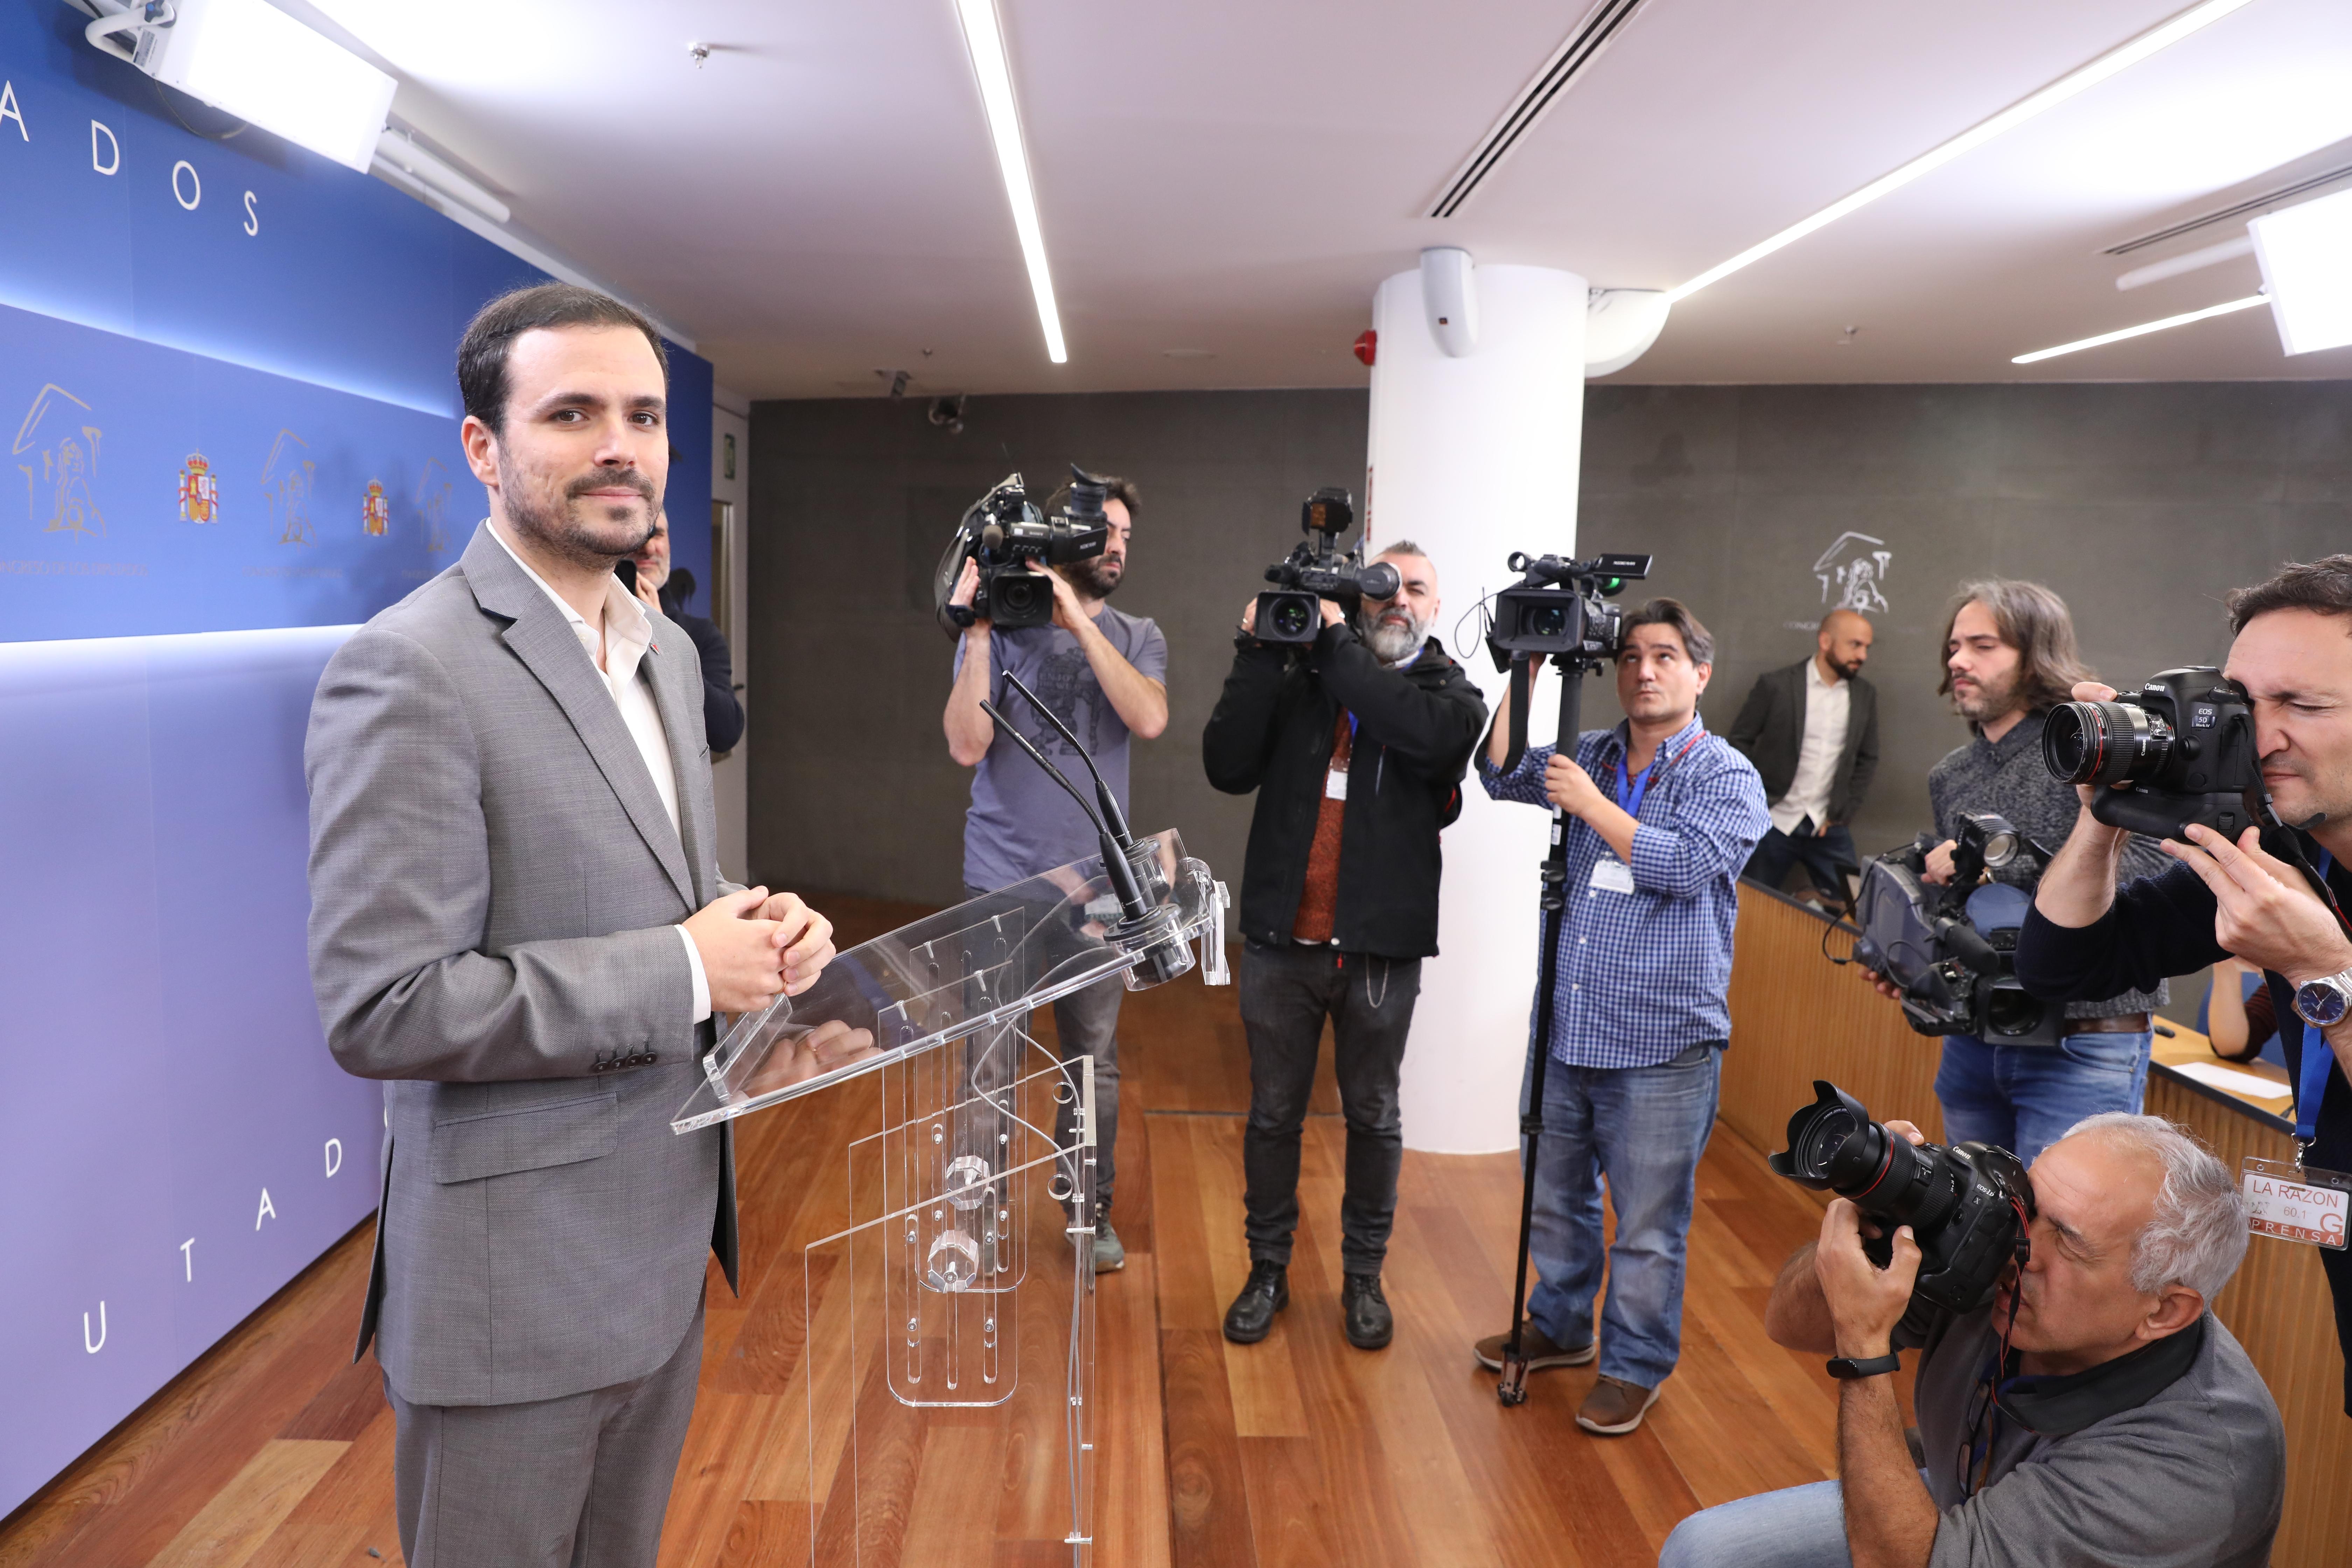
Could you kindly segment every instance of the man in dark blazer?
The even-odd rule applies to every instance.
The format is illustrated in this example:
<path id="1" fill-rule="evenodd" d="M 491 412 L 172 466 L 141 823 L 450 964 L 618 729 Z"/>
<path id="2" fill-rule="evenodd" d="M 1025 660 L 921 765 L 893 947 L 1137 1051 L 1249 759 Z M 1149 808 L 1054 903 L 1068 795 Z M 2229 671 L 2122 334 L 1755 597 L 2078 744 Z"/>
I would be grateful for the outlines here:
<path id="1" fill-rule="evenodd" d="M 400 1545 L 413 1568 L 650 1568 L 695 1397 L 707 1257 L 715 1248 L 731 1285 L 738 1270 L 731 1144 L 724 1126 L 679 1137 L 668 1122 L 700 1081 L 714 1012 L 738 1014 L 811 985 L 832 955 L 831 926 L 795 899 L 720 881 L 698 659 L 684 633 L 626 593 L 613 571 L 650 532 L 667 471 L 665 363 L 656 330 L 635 310 L 586 289 L 554 283 L 499 298 L 476 316 L 458 352 L 465 447 L 490 509 L 458 563 L 362 627 L 330 660 L 315 698 L 304 754 L 311 803 L 310 960 L 327 1042 L 346 1071 L 384 1081 L 383 1193 L 359 1348 L 373 1340 L 397 1425 L 394 1463 Z"/>
<path id="2" fill-rule="evenodd" d="M 1859 867 L 1848 824 L 1862 806 L 1879 759 L 1875 688 L 1860 675 L 1873 643 L 1873 627 L 1860 612 L 1838 608 L 1823 619 L 1813 658 L 1759 676 L 1727 737 L 1761 775 L 1773 826 L 1755 849 L 1743 875 L 1778 889 L 1792 866 L 1802 863 L 1815 889 L 1837 905 L 1850 900 L 1846 875 Z"/>
<path id="3" fill-rule="evenodd" d="M 724 636 L 712 619 L 692 614 L 688 608 L 696 586 L 691 573 L 672 570 L 668 521 L 665 513 L 656 519 L 655 531 L 634 558 L 635 594 L 649 608 L 664 614 L 684 629 L 694 643 L 702 671 L 704 729 L 711 752 L 722 755 L 731 751 L 740 740 L 746 724 L 743 708 L 733 688 L 730 653 Z"/>

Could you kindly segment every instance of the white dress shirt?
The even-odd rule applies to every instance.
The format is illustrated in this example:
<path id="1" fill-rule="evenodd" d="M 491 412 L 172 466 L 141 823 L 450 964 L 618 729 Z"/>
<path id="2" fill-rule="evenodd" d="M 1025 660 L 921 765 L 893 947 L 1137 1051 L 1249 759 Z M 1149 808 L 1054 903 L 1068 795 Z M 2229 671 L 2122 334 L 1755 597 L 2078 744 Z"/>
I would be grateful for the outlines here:
<path id="1" fill-rule="evenodd" d="M 639 678 L 642 658 L 653 645 L 650 619 L 642 602 L 625 589 L 617 575 L 607 577 L 603 633 L 593 627 L 526 563 L 493 522 L 488 530 L 530 579 L 542 590 L 572 626 L 583 653 L 614 700 L 639 752 L 674 829 L 681 833 L 677 782 L 662 721 L 648 683 Z M 707 974 L 692 935 L 680 924 L 675 928 L 685 944 L 691 970 L 693 1022 L 699 1024 L 712 1012 Z"/>
<path id="2" fill-rule="evenodd" d="M 1837 763 L 1843 748 L 1850 719 L 1851 689 L 1849 681 L 1825 679 L 1817 656 L 1806 661 L 1804 724 L 1797 766 L 1789 791 L 1769 808 L 1773 826 L 1784 834 L 1792 834 L 1809 816 L 1815 833 L 1828 826 L 1829 803 Z"/>

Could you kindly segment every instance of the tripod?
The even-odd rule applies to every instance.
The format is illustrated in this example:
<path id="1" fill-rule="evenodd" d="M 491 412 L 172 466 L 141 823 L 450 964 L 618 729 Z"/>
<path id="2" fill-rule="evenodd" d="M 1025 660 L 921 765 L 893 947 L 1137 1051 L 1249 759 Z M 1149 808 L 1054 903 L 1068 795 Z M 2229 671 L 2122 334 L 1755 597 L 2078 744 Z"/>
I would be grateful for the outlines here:
<path id="1" fill-rule="evenodd" d="M 1555 804 L 1552 812 L 1549 848 L 1540 872 L 1542 921 L 1533 1034 L 1533 1061 L 1528 1103 L 1520 1117 L 1523 1160 L 1523 1184 L 1511 1329 L 1503 1354 L 1496 1397 L 1507 1407 L 1525 1403 L 1528 1360 L 1523 1342 L 1533 1205 L 1559 952 L 1567 901 L 1566 813 Z M 1605 661 L 1582 652 L 1563 652 L 1548 656 L 1561 668 L 1562 683 L 1555 754 L 1576 761 L 1580 713 L 1581 679 Z M 1524 756 L 1531 677 L 1546 656 L 1514 657 L 1510 675 L 1510 740 L 1503 772 L 1515 771 Z"/>

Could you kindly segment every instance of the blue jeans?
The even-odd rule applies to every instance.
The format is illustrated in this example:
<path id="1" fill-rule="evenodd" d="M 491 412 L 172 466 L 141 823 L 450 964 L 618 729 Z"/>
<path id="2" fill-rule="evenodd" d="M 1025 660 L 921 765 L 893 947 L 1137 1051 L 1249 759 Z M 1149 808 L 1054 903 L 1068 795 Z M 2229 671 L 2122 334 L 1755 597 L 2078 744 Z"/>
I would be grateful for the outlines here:
<path id="1" fill-rule="evenodd" d="M 1843 904 L 1853 896 L 1845 879 L 1848 871 L 1858 871 L 1858 858 L 1849 829 L 1843 825 L 1834 825 L 1815 834 L 1792 837 L 1773 826 L 1759 843 L 1741 875 L 1779 890 L 1792 865 L 1802 864 L 1814 888 Z"/>
<path id="2" fill-rule="evenodd" d="M 1843 1521 L 1841 1482 L 1829 1480 L 1759 1494 L 1686 1516 L 1671 1533 L 1659 1557 L 1659 1568 L 1852 1568 Z"/>
<path id="3" fill-rule="evenodd" d="M 2105 1111 L 2141 1111 L 2153 1035 L 2140 1032 L 2068 1034 L 2056 1047 L 1990 1045 L 1975 1037 L 1947 1037 L 1935 1087 L 1949 1142 L 1980 1142 L 2011 1150 L 2029 1167 L 2040 1152 L 2084 1118 Z"/>
<path id="4" fill-rule="evenodd" d="M 1686 1243 L 1698 1164 L 1717 1115 L 1721 1047 L 1701 1043 L 1664 1063 L 1639 1068 L 1596 1068 L 1548 1063 L 1529 1251 L 1539 1282 L 1529 1295 L 1528 1315 L 1553 1343 L 1570 1349 L 1590 1344 L 1594 1337 L 1593 1307 L 1604 1273 L 1601 1177 L 1606 1176 L 1617 1223 L 1614 1243 L 1606 1248 L 1607 1298 L 1602 1315 L 1599 1372 L 1648 1389 L 1661 1384 L 1677 1363 Z M 1534 1063 L 1531 1050 L 1520 1103 L 1528 1103 Z"/>

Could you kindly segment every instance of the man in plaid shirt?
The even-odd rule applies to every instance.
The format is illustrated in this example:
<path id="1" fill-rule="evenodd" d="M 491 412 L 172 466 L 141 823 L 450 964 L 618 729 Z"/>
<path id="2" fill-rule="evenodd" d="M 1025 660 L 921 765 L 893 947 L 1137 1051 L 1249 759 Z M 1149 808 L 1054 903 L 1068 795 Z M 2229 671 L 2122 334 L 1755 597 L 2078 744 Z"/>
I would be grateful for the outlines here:
<path id="1" fill-rule="evenodd" d="M 1576 1419 L 1588 1432 L 1618 1436 L 1636 1429 L 1677 1361 L 1685 1247 L 1698 1163 L 1717 1114 L 1720 1052 L 1727 1045 L 1738 874 L 1771 823 L 1759 775 L 1744 756 L 1704 728 L 1696 708 L 1712 673 L 1713 638 L 1683 604 L 1659 597 L 1627 616 L 1615 671 L 1625 722 L 1580 735 L 1574 762 L 1533 746 L 1507 774 L 1508 697 L 1493 724 L 1479 773 L 1490 796 L 1565 812 L 1568 905 L 1561 923 L 1552 1009 L 1529 1254 L 1540 1281 L 1530 1294 L 1523 1344 L 1530 1371 L 1601 1362 L 1600 1374 Z M 1605 1174 L 1617 1218 L 1601 1343 L 1595 1342 L 1593 1306 L 1604 1278 L 1601 1178 Z M 1480 1363 L 1499 1371 L 1507 1334 L 1477 1342 Z"/>

